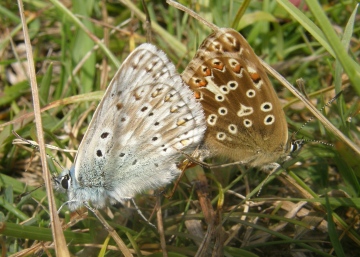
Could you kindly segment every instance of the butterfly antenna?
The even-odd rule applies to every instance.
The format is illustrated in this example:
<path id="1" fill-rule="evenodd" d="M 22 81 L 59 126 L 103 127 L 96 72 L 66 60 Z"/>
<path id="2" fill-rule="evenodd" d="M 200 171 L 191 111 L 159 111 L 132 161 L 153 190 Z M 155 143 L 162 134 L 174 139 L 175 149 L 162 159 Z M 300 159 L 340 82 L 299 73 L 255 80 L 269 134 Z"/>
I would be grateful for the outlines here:
<path id="1" fill-rule="evenodd" d="M 301 139 L 297 140 L 293 140 L 292 143 L 293 144 L 298 146 L 294 147 L 299 149 L 306 143 L 318 143 L 326 146 L 333 147 L 334 145 L 330 143 L 325 142 L 317 140 L 304 139 Z M 294 152 L 297 150 L 295 149 L 292 151 L 290 152 Z"/>
<path id="2" fill-rule="evenodd" d="M 333 144 L 332 144 L 317 140 L 301 139 L 297 140 L 296 138 L 295 140 L 295 135 L 299 133 L 299 131 L 303 129 L 308 123 L 314 119 L 314 117 L 312 116 L 304 123 L 302 125 L 297 131 L 292 134 L 291 139 L 292 137 L 290 144 L 290 155 L 300 150 L 305 143 L 316 143 L 324 145 L 331 147 L 333 147 Z M 333 103 L 340 95 L 343 92 L 341 91 L 337 94 L 321 108 L 320 109 L 319 111 L 321 112 L 323 111 L 325 107 L 327 107 Z"/>
<path id="3" fill-rule="evenodd" d="M 39 147 L 38 146 L 34 144 L 30 141 L 24 138 L 23 138 L 19 135 L 18 135 L 13 129 L 12 132 L 16 138 L 17 137 L 20 140 L 27 143 L 28 144 L 36 151 L 39 151 Z M 40 188 L 45 186 L 44 182 L 43 184 L 40 185 L 29 191 L 22 193 L 15 198 L 18 200 L 22 200 L 20 199 L 26 196 L 29 195 Z"/>
<path id="4" fill-rule="evenodd" d="M 39 151 L 39 149 L 38 145 L 33 144 L 32 142 L 22 137 L 13 130 L 12 131 L 12 132 L 16 138 L 17 138 L 22 141 L 26 142 L 28 144 L 34 149 L 38 151 Z"/>
<path id="5" fill-rule="evenodd" d="M 45 186 L 44 182 L 43 184 L 40 185 L 29 191 L 22 193 L 15 198 L 18 200 L 22 200 L 20 199 L 32 193 L 40 188 Z"/>
<path id="6" fill-rule="evenodd" d="M 329 106 L 341 95 L 343 91 L 341 91 L 337 94 L 331 99 L 321 108 L 320 108 L 319 112 L 322 112 L 325 108 Z M 308 123 L 314 119 L 314 116 L 311 117 L 303 124 L 302 125 L 295 133 L 292 134 L 295 135 L 307 125 Z"/>
<path id="7" fill-rule="evenodd" d="M 28 140 L 24 138 L 19 135 L 13 130 L 12 129 L 12 133 L 16 136 L 15 137 L 19 139 L 20 141 L 25 142 L 31 146 L 35 151 L 39 151 L 39 148 L 36 142 Z M 45 186 L 45 184 L 44 183 L 30 191 L 29 191 L 21 194 L 16 198 L 20 200 L 21 198 L 26 196 L 32 193 L 40 188 Z M 45 155 L 52 160 L 55 163 L 63 170 L 65 169 L 56 159 L 48 154 Z M 57 187 L 61 183 L 57 180 L 57 176 L 55 174 L 51 174 L 53 183 L 55 183 Z M 60 212 L 60 209 L 64 206 L 61 206 L 59 210 Z"/>
<path id="8" fill-rule="evenodd" d="M 21 141 L 25 142 L 31 146 L 34 150 L 39 151 L 39 148 L 36 142 L 28 140 L 24 138 L 19 135 L 13 130 L 12 131 L 12 132 L 16 138 L 17 138 Z M 56 159 L 48 154 L 45 155 L 52 160 L 54 162 L 63 170 L 65 169 Z M 52 146 L 53 147 L 48 147 L 48 145 L 45 146 L 52 149 L 58 150 L 62 150 L 62 149 Z M 17 142 L 13 142 L 13 144 L 15 143 Z"/>

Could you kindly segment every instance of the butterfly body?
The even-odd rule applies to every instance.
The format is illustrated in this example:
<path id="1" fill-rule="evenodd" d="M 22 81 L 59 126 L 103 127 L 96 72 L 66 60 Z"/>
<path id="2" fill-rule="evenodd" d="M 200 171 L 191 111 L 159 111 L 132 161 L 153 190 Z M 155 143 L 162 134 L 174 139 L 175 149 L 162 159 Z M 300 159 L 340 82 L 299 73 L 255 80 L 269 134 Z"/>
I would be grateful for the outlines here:
<path id="1" fill-rule="evenodd" d="M 287 123 L 279 100 L 264 69 L 252 49 L 243 37 L 236 30 L 224 28 L 216 31 L 205 39 L 193 59 L 182 74 L 182 78 L 194 92 L 195 97 L 202 104 L 206 118 L 207 128 L 203 144 L 200 149 L 204 152 L 204 157 L 219 155 L 253 166 L 260 166 L 274 162 L 286 155 L 289 151 Z"/>
<path id="2" fill-rule="evenodd" d="M 99 208 L 103 207 L 107 201 L 111 203 L 124 201 L 145 190 L 158 188 L 171 182 L 180 172 L 175 163 L 182 151 L 189 153 L 199 144 L 203 137 L 205 129 L 204 115 L 200 104 L 195 101 L 191 91 L 183 82 L 180 76 L 176 73 L 174 65 L 169 61 L 165 54 L 149 44 L 143 44 L 134 50 L 124 62 L 114 77 L 97 109 L 80 145 L 76 156 L 74 165 L 69 171 L 65 171 L 59 176 L 58 180 L 68 192 L 70 209 L 75 210 L 86 202 L 91 202 L 94 207 Z"/>

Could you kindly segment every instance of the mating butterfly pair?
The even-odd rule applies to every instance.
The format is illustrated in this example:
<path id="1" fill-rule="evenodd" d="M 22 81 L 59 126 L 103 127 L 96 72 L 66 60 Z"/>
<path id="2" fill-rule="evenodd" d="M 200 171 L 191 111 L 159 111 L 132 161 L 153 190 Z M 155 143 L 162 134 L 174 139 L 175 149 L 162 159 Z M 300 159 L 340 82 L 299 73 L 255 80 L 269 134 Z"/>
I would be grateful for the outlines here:
<path id="1" fill-rule="evenodd" d="M 132 198 L 136 193 L 149 189 L 161 187 L 171 182 L 181 172 L 174 163 L 182 152 L 191 153 L 198 145 L 202 158 L 217 155 L 225 156 L 252 166 L 260 166 L 273 162 L 286 155 L 290 150 L 286 120 L 278 98 L 259 60 L 245 39 L 233 29 L 218 29 L 203 42 L 195 56 L 181 76 L 176 71 L 174 66 L 164 53 L 151 44 L 144 44 L 135 49 L 123 63 L 114 77 L 98 107 L 79 147 L 74 166 L 60 175 L 58 181 L 68 192 L 70 209 L 74 210 L 86 202 L 90 202 L 96 207 L 103 207 L 107 198 L 112 203 Z"/>

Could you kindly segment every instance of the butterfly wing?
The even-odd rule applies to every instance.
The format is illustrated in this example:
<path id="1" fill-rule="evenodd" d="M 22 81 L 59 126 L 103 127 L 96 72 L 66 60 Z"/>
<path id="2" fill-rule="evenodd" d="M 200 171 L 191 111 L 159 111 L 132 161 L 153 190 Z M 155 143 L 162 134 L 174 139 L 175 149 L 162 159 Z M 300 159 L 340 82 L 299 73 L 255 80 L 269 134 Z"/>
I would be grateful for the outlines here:
<path id="1" fill-rule="evenodd" d="M 180 76 L 176 73 L 174 65 L 169 61 L 165 54 L 154 46 L 149 44 L 143 44 L 134 50 L 124 62 L 114 77 L 97 109 L 80 145 L 75 160 L 75 189 L 71 196 L 79 201 L 89 200 L 97 207 L 103 206 L 104 198 L 119 201 L 132 197 L 137 193 L 147 189 L 160 187 L 170 182 L 179 172 L 175 162 L 181 154 L 179 150 L 190 152 L 199 144 L 203 137 L 205 130 L 204 116 L 201 105 L 195 101 L 191 91 L 183 82 Z"/>
<path id="2" fill-rule="evenodd" d="M 278 98 L 261 64 L 252 49 L 243 37 L 236 31 L 232 29 L 219 29 L 204 40 L 193 59 L 181 75 L 184 80 L 195 93 L 195 96 L 202 105 L 204 109 L 208 127 L 206 132 L 204 148 L 210 151 L 212 155 L 220 155 L 255 166 L 260 166 L 267 163 L 276 161 L 284 152 L 287 144 L 288 137 L 285 116 Z"/>

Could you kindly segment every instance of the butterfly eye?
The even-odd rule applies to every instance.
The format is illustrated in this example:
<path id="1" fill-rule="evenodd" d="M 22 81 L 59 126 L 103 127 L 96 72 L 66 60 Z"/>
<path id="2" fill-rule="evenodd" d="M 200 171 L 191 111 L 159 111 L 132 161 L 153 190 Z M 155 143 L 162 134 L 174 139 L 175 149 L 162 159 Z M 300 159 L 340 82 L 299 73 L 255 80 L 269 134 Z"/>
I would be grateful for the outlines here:
<path id="1" fill-rule="evenodd" d="M 296 152 L 300 150 L 304 144 L 305 143 L 303 139 L 299 139 L 301 140 L 292 140 L 290 143 L 290 153 L 292 153 Z"/>
<path id="2" fill-rule="evenodd" d="M 61 183 L 61 185 L 64 189 L 68 189 L 70 186 L 71 182 L 71 178 L 69 174 L 65 174 L 67 175 L 63 176 L 60 183 Z"/>

